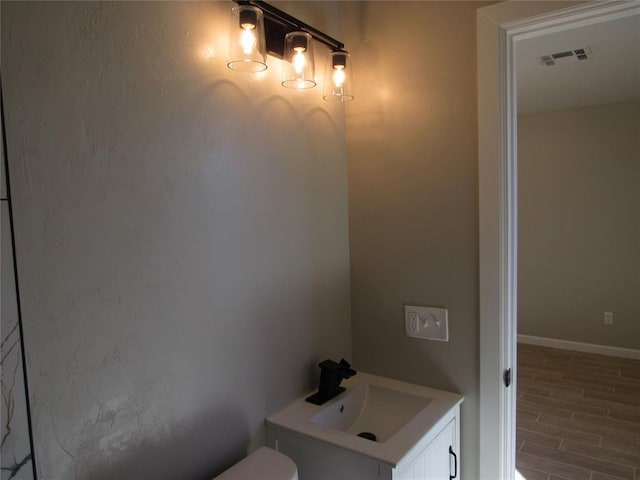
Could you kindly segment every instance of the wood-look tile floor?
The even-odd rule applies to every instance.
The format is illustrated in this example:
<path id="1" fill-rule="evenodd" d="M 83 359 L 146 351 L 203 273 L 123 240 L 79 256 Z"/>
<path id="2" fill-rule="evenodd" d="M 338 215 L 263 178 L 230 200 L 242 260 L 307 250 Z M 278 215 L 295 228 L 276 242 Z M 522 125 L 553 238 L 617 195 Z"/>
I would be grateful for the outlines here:
<path id="1" fill-rule="evenodd" d="M 517 448 L 517 469 L 526 480 L 640 480 L 640 360 L 636 360 L 519 344 L 518 349 Z"/>

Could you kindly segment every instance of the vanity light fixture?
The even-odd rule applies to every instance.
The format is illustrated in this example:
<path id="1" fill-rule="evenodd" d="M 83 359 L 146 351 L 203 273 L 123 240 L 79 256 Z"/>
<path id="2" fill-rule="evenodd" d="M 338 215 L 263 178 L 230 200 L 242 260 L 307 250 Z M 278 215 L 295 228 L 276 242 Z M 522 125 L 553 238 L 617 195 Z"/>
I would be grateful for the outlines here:
<path id="1" fill-rule="evenodd" d="M 288 88 L 306 89 L 316 86 L 313 46 L 314 41 L 319 42 L 330 49 L 326 76 L 330 74 L 330 85 L 326 79 L 323 96 L 326 100 L 343 101 L 354 99 L 351 89 L 351 75 L 350 56 L 344 49 L 343 43 L 262 0 L 233 0 L 237 5 L 233 7 L 233 22 L 231 30 L 231 59 L 228 63 L 229 68 L 239 71 L 258 72 L 266 69 L 266 53 L 259 48 L 263 44 L 266 52 L 283 60 L 282 85 Z"/>
<path id="2" fill-rule="evenodd" d="M 286 34 L 283 55 L 283 61 L 282 86 L 289 88 L 304 89 L 316 86 L 315 75 L 315 64 L 313 50 L 313 44 L 311 35 L 302 31 L 294 31 Z"/>
<path id="3" fill-rule="evenodd" d="M 331 101 L 342 102 L 353 100 L 351 68 L 350 63 L 350 55 L 344 50 L 330 52 L 326 62 L 325 71 L 323 99 Z"/>
<path id="4" fill-rule="evenodd" d="M 262 10 L 250 5 L 237 5 L 232 8 L 232 18 L 230 48 L 230 59 L 227 65 L 231 70 L 256 73 L 267 69 L 266 58 L 266 46 Z"/>

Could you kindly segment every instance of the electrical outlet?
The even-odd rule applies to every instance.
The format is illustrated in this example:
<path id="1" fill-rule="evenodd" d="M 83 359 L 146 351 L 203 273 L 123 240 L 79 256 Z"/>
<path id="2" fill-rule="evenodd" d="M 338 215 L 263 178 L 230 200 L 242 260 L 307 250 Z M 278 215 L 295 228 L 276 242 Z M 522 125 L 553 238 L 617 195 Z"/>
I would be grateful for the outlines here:
<path id="1" fill-rule="evenodd" d="M 604 324 L 608 325 L 612 325 L 613 323 L 613 313 L 611 312 L 604 312 Z"/>
<path id="2" fill-rule="evenodd" d="M 405 332 L 407 336 L 411 337 L 436 340 L 441 341 L 448 341 L 448 310 L 445 308 L 427 307 L 411 306 L 405 306 Z"/>
<path id="3" fill-rule="evenodd" d="M 420 328 L 419 323 L 419 317 L 418 313 L 414 312 L 410 312 L 408 316 L 407 329 L 407 335 L 411 334 L 415 335 L 419 333 Z"/>

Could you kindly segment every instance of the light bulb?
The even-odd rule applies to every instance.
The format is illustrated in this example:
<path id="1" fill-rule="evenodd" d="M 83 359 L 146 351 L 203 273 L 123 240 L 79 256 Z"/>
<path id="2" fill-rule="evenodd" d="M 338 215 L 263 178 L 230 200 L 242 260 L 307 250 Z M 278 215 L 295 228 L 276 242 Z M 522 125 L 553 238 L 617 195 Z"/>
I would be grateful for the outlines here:
<path id="1" fill-rule="evenodd" d="M 294 68 L 297 75 L 303 73 L 306 63 L 306 58 L 304 53 L 305 49 L 301 48 L 295 48 L 296 53 L 294 56 L 293 60 Z"/>
<path id="2" fill-rule="evenodd" d="M 334 68 L 333 79 L 334 85 L 337 87 L 341 87 L 345 81 L 346 77 L 343 66 L 342 66 Z"/>
<path id="3" fill-rule="evenodd" d="M 243 52 L 248 55 L 251 54 L 256 45 L 257 41 L 253 31 L 253 27 L 243 25 L 243 30 L 240 36 L 240 42 L 242 46 Z"/>

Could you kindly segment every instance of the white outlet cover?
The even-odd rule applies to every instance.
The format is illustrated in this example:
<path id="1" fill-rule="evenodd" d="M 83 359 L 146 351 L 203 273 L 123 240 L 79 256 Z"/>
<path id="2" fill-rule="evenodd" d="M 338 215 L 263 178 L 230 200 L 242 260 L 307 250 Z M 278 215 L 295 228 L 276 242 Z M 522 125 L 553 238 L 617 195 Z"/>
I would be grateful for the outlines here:
<path id="1" fill-rule="evenodd" d="M 612 325 L 613 323 L 613 313 L 611 312 L 604 312 L 604 323 L 608 325 Z"/>
<path id="2" fill-rule="evenodd" d="M 405 307 L 405 334 L 410 337 L 434 340 L 448 342 L 448 311 L 446 308 L 415 306 L 406 306 Z M 415 328 L 415 315 L 418 315 L 418 329 Z"/>
<path id="3" fill-rule="evenodd" d="M 408 334 L 415 334 L 419 333 L 420 327 L 420 323 L 419 325 L 420 320 L 418 314 L 414 312 L 408 315 L 408 319 L 406 327 Z"/>

